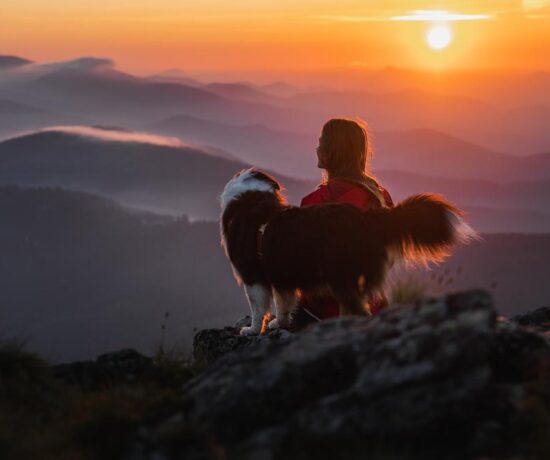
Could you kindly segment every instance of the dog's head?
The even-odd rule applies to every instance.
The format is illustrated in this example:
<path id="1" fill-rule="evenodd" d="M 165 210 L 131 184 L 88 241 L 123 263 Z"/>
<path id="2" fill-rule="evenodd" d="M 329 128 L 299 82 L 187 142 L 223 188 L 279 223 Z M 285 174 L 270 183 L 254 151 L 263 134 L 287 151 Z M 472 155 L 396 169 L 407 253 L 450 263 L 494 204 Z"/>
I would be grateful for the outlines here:
<path id="1" fill-rule="evenodd" d="M 282 189 L 280 185 L 272 176 L 253 168 L 249 168 L 239 172 L 227 183 L 221 196 L 221 206 L 223 211 L 228 204 L 239 196 L 246 192 L 252 191 L 256 191 L 276 193 Z"/>

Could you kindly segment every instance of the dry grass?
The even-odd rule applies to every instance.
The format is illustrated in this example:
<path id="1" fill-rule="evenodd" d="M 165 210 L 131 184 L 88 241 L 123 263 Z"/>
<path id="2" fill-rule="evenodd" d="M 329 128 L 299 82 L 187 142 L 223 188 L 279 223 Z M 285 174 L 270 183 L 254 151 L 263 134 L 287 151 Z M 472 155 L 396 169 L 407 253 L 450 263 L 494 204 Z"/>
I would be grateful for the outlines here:
<path id="1" fill-rule="evenodd" d="M 116 382 L 103 384 L 96 389 L 67 384 L 53 377 L 50 366 L 34 354 L 26 352 L 22 346 L 14 343 L 0 344 L 0 456 L 1 460 L 22 459 L 116 459 L 128 457 L 136 444 L 141 428 L 154 425 L 177 412 L 181 404 L 181 387 L 194 373 L 188 366 L 188 357 L 178 348 L 162 349 L 154 356 L 152 369 L 135 382 Z"/>
<path id="2" fill-rule="evenodd" d="M 426 273 L 397 271 L 393 274 L 393 278 L 388 282 L 388 287 L 390 304 L 407 304 L 414 303 L 426 296 L 440 296 L 453 289 L 453 286 L 462 273 L 463 267 L 459 266 L 454 269 L 448 268 L 438 271 L 434 270 Z"/>

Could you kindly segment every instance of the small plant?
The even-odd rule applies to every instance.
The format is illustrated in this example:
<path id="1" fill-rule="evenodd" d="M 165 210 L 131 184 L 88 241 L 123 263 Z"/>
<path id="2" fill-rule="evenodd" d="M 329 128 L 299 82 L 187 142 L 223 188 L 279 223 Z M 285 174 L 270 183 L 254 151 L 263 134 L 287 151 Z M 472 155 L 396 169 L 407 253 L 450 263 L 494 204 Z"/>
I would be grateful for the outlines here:
<path id="1" fill-rule="evenodd" d="M 442 295 L 450 290 L 458 277 L 459 278 L 463 271 L 462 266 L 458 266 L 455 270 L 447 266 L 440 272 L 434 270 L 427 273 L 418 273 L 397 272 L 394 277 L 393 281 L 389 282 L 390 302 L 392 304 L 414 303 L 423 297 L 430 295 Z"/>
<path id="2" fill-rule="evenodd" d="M 165 312 L 164 317 L 164 321 L 161 325 L 161 339 L 159 347 L 159 351 L 164 354 L 165 342 L 165 336 L 167 325 L 167 321 L 170 315 L 170 312 Z"/>

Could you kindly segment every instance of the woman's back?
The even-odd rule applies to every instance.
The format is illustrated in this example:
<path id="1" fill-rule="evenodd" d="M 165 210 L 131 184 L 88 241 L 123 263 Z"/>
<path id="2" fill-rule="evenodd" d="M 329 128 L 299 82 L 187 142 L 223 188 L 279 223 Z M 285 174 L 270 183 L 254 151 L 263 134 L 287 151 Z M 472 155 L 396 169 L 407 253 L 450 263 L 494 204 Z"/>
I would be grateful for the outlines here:
<path id="1" fill-rule="evenodd" d="M 301 206 L 311 206 L 326 203 L 345 203 L 353 205 L 362 210 L 376 209 L 382 207 L 392 207 L 393 203 L 389 193 L 370 175 L 370 160 L 372 156 L 372 147 L 368 134 L 368 128 L 365 122 L 359 119 L 354 120 L 341 118 L 334 118 L 326 122 L 323 126 L 317 149 L 318 167 L 326 172 L 327 181 L 302 199 Z M 300 323 L 306 324 L 310 318 L 323 319 L 338 316 L 341 308 L 334 298 L 324 295 L 303 293 L 294 320 L 296 328 L 300 328 Z M 385 298 L 380 299 L 370 299 L 369 306 L 371 312 L 375 312 L 385 304 Z"/>
<path id="2" fill-rule="evenodd" d="M 375 208 L 382 206 L 393 207 L 393 202 L 388 192 L 381 186 L 371 179 L 374 184 L 367 184 L 355 180 L 344 178 L 333 178 L 326 183 L 321 185 L 314 191 L 303 198 L 301 202 L 301 206 L 306 206 L 324 203 L 346 203 L 354 205 L 359 208 L 365 210 Z M 373 190 L 375 186 L 379 190 Z"/>
<path id="3" fill-rule="evenodd" d="M 303 198 L 301 202 L 301 207 L 330 203 L 342 203 L 351 204 L 363 210 L 373 209 L 393 206 L 393 202 L 388 192 L 373 179 L 369 178 L 369 182 L 358 181 L 345 178 L 334 178 L 321 185 L 314 191 Z M 339 316 L 339 304 L 333 297 L 325 295 L 318 295 L 314 296 L 304 294 L 300 300 L 295 322 L 300 323 L 299 317 L 305 313 L 320 320 Z M 371 305 L 371 309 L 376 310 L 380 305 L 380 301 Z M 377 189 L 373 191 L 374 183 Z"/>

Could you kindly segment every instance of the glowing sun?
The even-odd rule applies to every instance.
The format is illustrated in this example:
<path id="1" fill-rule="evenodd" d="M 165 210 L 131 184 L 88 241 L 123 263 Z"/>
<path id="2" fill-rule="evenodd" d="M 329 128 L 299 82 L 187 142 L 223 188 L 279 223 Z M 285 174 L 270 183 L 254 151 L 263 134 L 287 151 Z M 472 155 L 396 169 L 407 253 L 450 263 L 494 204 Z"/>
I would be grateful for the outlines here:
<path id="1" fill-rule="evenodd" d="M 437 50 L 441 50 L 449 46 L 452 41 L 453 37 L 452 31 L 450 27 L 446 25 L 434 25 L 426 32 L 426 40 L 429 46 L 433 49 Z"/>

